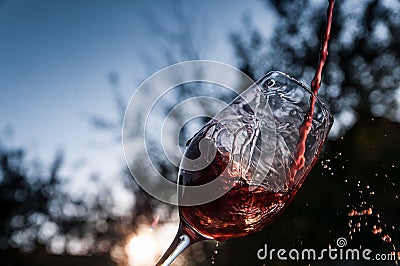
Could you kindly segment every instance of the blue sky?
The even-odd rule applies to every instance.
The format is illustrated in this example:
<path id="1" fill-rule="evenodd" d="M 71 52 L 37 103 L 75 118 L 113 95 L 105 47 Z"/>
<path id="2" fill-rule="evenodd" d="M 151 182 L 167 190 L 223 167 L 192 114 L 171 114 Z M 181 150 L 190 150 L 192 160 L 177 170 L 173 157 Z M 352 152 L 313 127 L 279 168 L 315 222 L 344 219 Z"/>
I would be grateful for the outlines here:
<path id="1" fill-rule="evenodd" d="M 38 159 L 46 164 L 50 163 L 58 148 L 64 151 L 66 161 L 62 171 L 63 175 L 79 180 L 84 179 L 91 173 L 96 173 L 106 177 L 114 174 L 124 164 L 121 143 L 116 143 L 110 135 L 94 129 L 87 120 L 92 113 L 112 120 L 117 118 L 109 82 L 107 77 L 111 71 L 119 75 L 119 87 L 127 101 L 139 84 L 151 74 L 166 66 L 162 61 L 146 62 L 143 58 L 144 54 L 157 58 L 160 49 L 165 48 L 149 25 L 149 21 L 153 16 L 167 26 L 172 20 L 171 1 L 123 1 L 87 0 L 83 1 L 19 0 L 2 0 L 0 7 L 0 141 L 6 145 L 23 147 L 27 150 L 29 159 Z M 241 29 L 243 15 L 248 14 L 258 28 L 267 35 L 272 32 L 274 19 L 272 15 L 260 0 L 242 1 L 237 0 L 223 1 L 199 1 L 189 0 L 184 2 L 183 7 L 194 29 L 201 59 L 209 59 L 235 65 L 236 61 L 228 37 L 230 32 Z"/>

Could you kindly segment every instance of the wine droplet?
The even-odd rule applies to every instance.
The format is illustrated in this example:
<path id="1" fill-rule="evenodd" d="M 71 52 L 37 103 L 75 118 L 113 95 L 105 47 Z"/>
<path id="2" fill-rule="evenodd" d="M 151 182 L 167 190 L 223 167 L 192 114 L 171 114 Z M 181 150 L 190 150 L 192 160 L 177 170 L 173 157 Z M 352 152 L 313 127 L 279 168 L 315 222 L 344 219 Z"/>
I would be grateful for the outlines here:
<path id="1" fill-rule="evenodd" d="M 381 227 L 377 227 L 375 224 L 373 227 L 372 233 L 373 231 L 373 234 L 376 234 L 374 235 L 382 233 L 382 228 Z"/>
<path id="2" fill-rule="evenodd" d="M 219 246 L 219 242 L 217 241 L 216 240 L 215 249 L 214 248 L 213 253 L 211 259 L 211 263 L 214 264 L 215 264 L 215 258 L 217 254 L 218 256 L 219 251 L 217 250 Z"/>
<path id="3" fill-rule="evenodd" d="M 391 241 L 391 237 L 387 234 L 385 234 L 382 238 L 382 240 L 388 243 L 392 242 Z"/>

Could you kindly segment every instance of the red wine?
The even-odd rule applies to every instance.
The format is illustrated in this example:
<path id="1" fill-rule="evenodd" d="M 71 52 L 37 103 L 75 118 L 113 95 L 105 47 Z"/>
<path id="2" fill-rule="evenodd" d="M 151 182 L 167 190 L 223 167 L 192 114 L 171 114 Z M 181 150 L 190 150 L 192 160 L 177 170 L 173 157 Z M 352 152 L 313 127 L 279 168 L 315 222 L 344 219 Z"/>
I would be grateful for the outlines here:
<path id="1" fill-rule="evenodd" d="M 334 0 L 329 0 L 329 5 L 327 15 L 327 22 L 324 33 L 323 37 L 323 41 L 321 46 L 319 60 L 317 68 L 313 79 L 311 83 L 311 87 L 312 93 L 310 97 L 310 107 L 308 113 L 307 113 L 303 122 L 299 129 L 300 137 L 298 144 L 297 142 L 296 150 L 295 161 L 292 166 L 290 175 L 291 183 L 293 184 L 297 171 L 303 167 L 305 163 L 305 158 L 304 154 L 306 149 L 306 142 L 307 138 L 312 126 L 312 121 L 314 114 L 315 105 L 316 99 L 320 86 L 321 86 L 322 74 L 327 59 L 328 51 L 328 46 L 330 37 L 330 33 L 332 21 L 334 2 Z"/>
<path id="2" fill-rule="evenodd" d="M 236 180 L 238 176 L 229 175 L 230 171 L 224 171 L 228 164 L 228 156 L 218 151 L 212 163 L 207 167 L 199 171 L 181 171 L 180 178 L 184 184 L 196 185 L 200 185 L 204 183 L 206 179 L 219 177 L 225 183 L 229 183 L 230 180 L 235 180 L 233 188 L 221 197 L 209 203 L 190 207 L 180 206 L 180 212 L 181 218 L 199 233 L 204 236 L 220 241 L 230 238 L 243 236 L 260 230 L 273 221 L 283 209 L 291 195 L 283 193 L 275 193 L 268 191 L 261 186 L 256 187 L 254 190 L 250 191 L 251 187 L 243 178 Z M 195 138 L 191 145 L 193 148 L 197 143 Z"/>
<path id="3" fill-rule="evenodd" d="M 202 235 L 220 241 L 230 238 L 243 236 L 261 230 L 279 216 L 295 195 L 311 167 L 302 172 L 301 180 L 296 186 L 294 181 L 297 173 L 305 164 L 306 141 L 311 130 L 317 93 L 321 84 L 322 73 L 327 57 L 327 51 L 331 26 L 334 0 L 329 0 L 328 19 L 316 73 L 311 85 L 312 91 L 310 98 L 310 107 L 299 129 L 299 140 L 296 146 L 294 161 L 290 169 L 290 182 L 288 190 L 276 191 L 268 190 L 261 185 L 253 189 L 247 180 L 241 177 L 240 173 L 233 171 L 225 171 L 227 167 L 233 167 L 229 152 L 225 152 L 221 149 L 217 149 L 216 155 L 208 166 L 201 170 L 191 171 L 181 169 L 179 179 L 181 185 L 191 186 L 202 185 L 219 178 L 222 186 L 234 186 L 228 192 L 221 197 L 209 203 L 188 207 L 180 205 L 180 214 L 182 219 L 193 229 Z M 199 148 L 200 141 L 206 137 L 200 132 L 190 142 L 185 154 L 187 158 L 194 160 L 201 156 Z M 311 166 L 315 163 L 316 159 L 315 155 Z"/>
<path id="4" fill-rule="evenodd" d="M 321 84 L 322 77 L 322 73 L 327 59 L 328 53 L 328 46 L 330 37 L 330 33 L 332 21 L 334 4 L 334 0 L 329 0 L 329 5 L 327 13 L 327 21 L 323 37 L 323 41 L 321 46 L 319 60 L 315 75 L 311 83 L 311 87 L 313 94 L 317 94 Z"/>
<path id="5" fill-rule="evenodd" d="M 259 122 L 268 124 L 280 120 L 266 115 L 272 120 L 263 120 L 263 114 L 259 117 L 255 116 L 253 110 L 245 110 L 249 106 L 243 99 L 232 102 L 230 106 L 235 112 L 224 109 L 220 114 L 225 117 L 214 118 L 190 140 L 181 164 L 178 181 L 181 186 L 178 193 L 182 198 L 194 196 L 186 192 L 185 186 L 197 186 L 206 184 L 214 180 L 218 184 L 206 188 L 210 190 L 224 191 L 229 188 L 225 194 L 210 202 L 193 206 L 179 206 L 181 222 L 177 235 L 168 249 L 156 265 L 168 265 L 187 247 L 191 244 L 204 239 L 213 239 L 221 241 L 231 238 L 244 236 L 261 230 L 279 216 L 295 195 L 316 160 L 327 133 L 325 126 L 322 138 L 315 142 L 318 150 L 310 149 L 311 162 L 305 159 L 307 137 L 312 141 L 317 139 L 311 132 L 317 93 L 321 82 L 322 71 L 327 57 L 327 50 L 331 25 L 334 1 L 330 0 L 328 12 L 328 20 L 326 28 L 318 66 L 312 85 L 312 90 L 309 109 L 306 114 L 303 121 L 299 127 L 299 133 L 290 130 L 290 136 L 300 136 L 298 141 L 290 142 L 292 149 L 289 149 L 283 136 L 277 139 L 273 138 L 270 144 L 276 141 L 278 149 L 270 146 L 268 150 L 274 156 L 272 162 L 264 162 L 258 171 L 258 159 L 252 155 L 267 156 L 260 152 L 262 140 L 259 126 Z M 251 182 L 253 175 L 258 179 L 264 177 L 265 183 Z M 263 102 L 257 98 L 256 105 L 259 112 Z M 280 109 L 277 116 L 282 118 L 282 111 L 276 100 L 275 107 Z M 298 172 L 307 163 L 310 167 Z M 300 175 L 298 181 L 294 182 L 296 175 Z M 250 101 L 255 99 L 245 95 Z M 272 82 L 268 87 L 273 86 L 276 82 Z M 390 242 L 390 238 L 386 237 L 385 241 Z M 207 144 L 202 152 L 200 148 Z M 293 145 L 296 145 L 293 157 Z M 246 121 L 245 128 L 241 122 Z M 248 133 L 240 135 L 241 131 Z M 280 132 L 284 133 L 283 126 Z M 279 98 L 284 98 L 282 93 Z M 279 185 L 283 181 L 285 185 Z M 248 91 L 253 92 L 250 87 Z"/>
<path id="6" fill-rule="evenodd" d="M 241 186 L 240 182 L 221 198 L 206 204 L 190 207 L 180 207 L 181 217 L 197 231 L 204 236 L 210 237 L 218 241 L 224 241 L 230 238 L 239 237 L 262 230 L 265 226 L 269 224 L 276 218 L 288 201 L 290 195 L 279 193 L 272 193 L 266 190 L 261 186 L 250 192 L 248 186 Z"/>

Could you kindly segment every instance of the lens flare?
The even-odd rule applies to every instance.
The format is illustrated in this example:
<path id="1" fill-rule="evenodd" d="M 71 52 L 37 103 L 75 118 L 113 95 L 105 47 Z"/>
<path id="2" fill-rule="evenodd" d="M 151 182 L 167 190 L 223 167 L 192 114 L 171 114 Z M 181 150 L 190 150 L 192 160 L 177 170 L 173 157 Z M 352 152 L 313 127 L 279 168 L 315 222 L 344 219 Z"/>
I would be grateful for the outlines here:
<path id="1" fill-rule="evenodd" d="M 157 216 L 153 222 L 150 226 L 149 231 L 152 232 L 154 231 L 158 223 L 160 216 L 161 215 L 157 215 Z"/>

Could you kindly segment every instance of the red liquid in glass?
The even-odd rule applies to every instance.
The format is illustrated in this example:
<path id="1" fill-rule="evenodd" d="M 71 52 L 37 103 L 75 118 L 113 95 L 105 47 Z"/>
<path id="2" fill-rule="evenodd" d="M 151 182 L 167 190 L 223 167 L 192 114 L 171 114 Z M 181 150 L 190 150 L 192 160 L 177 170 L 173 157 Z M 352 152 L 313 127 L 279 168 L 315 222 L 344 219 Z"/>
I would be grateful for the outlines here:
<path id="1" fill-rule="evenodd" d="M 202 235 L 219 241 L 223 241 L 230 238 L 243 236 L 262 229 L 275 219 L 288 201 L 290 195 L 281 193 L 273 193 L 260 186 L 249 192 L 250 185 L 243 179 L 235 180 L 239 177 L 229 175 L 229 171 L 224 171 L 227 166 L 229 158 L 218 151 L 212 163 L 207 167 L 199 171 L 181 171 L 180 178 L 185 185 L 200 185 L 220 176 L 221 182 L 228 183 L 235 179 L 233 188 L 220 198 L 209 203 L 190 207 L 181 206 L 180 209 L 181 218 L 198 232 Z M 196 148 L 200 139 L 195 138 L 192 142 L 189 148 Z"/>
<path id="2" fill-rule="evenodd" d="M 233 188 L 220 198 L 209 203 L 201 205 L 186 207 L 181 205 L 180 210 L 181 218 L 196 231 L 207 238 L 212 238 L 219 241 L 223 241 L 230 238 L 243 236 L 260 230 L 277 218 L 297 192 L 300 186 L 294 187 L 294 180 L 297 173 L 305 164 L 305 159 L 304 155 L 306 148 L 306 143 L 307 137 L 311 129 L 317 93 L 321 84 L 322 72 L 327 58 L 334 1 L 330 0 L 329 3 L 327 24 L 321 48 L 319 61 L 315 76 L 311 84 L 312 91 L 313 93 L 310 98 L 310 108 L 302 124 L 299 129 L 300 137 L 296 147 L 295 159 L 290 171 L 291 186 L 288 192 L 284 193 L 267 191 L 264 187 L 260 186 L 250 191 L 250 185 L 243 179 L 236 180 L 239 176 L 230 176 L 228 171 L 224 171 L 228 164 L 229 160 L 229 154 L 225 154 L 221 151 L 217 151 L 214 160 L 205 168 L 199 171 L 189 171 L 181 170 L 179 179 L 182 185 L 199 185 L 207 183 L 220 176 L 222 181 L 227 183 L 234 182 Z M 199 155 L 198 143 L 202 138 L 202 136 L 195 136 L 189 145 L 186 156 L 190 159 L 196 159 Z M 300 179 L 302 180 L 307 176 L 308 172 L 307 170 Z M 314 164 L 317 158 L 314 158 Z"/>

